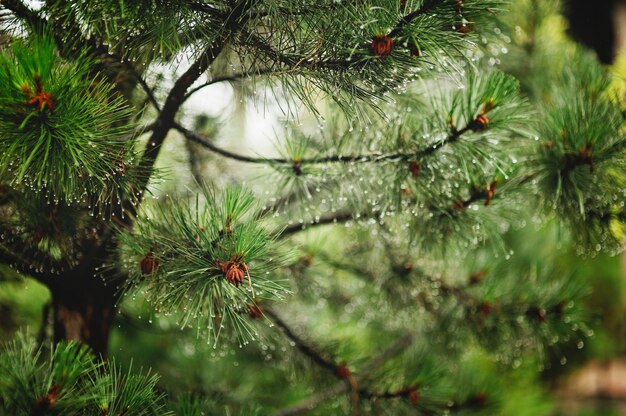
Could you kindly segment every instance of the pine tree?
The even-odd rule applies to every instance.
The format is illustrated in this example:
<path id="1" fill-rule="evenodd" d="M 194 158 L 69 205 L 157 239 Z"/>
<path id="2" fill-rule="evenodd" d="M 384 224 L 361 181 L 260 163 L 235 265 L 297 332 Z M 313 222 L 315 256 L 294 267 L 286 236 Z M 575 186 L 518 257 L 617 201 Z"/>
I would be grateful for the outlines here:
<path id="1" fill-rule="evenodd" d="M 455 413 L 512 414 L 503 381 L 514 382 L 506 373 L 521 366 L 535 374 L 561 358 L 568 345 L 582 346 L 591 332 L 583 302 L 587 287 L 557 260 L 559 247 L 571 247 L 581 256 L 618 253 L 623 249 L 625 212 L 623 111 L 618 87 L 592 54 L 564 38 L 557 1 L 451 0 L 362 1 L 200 0 L 40 1 L 0 0 L 0 262 L 48 287 L 52 299 L 40 339 L 21 334 L 0 352 L 0 410 L 6 414 L 272 414 L 440 414 Z M 203 340 L 212 368 L 206 390 L 188 392 L 174 384 L 157 388 L 158 378 L 146 371 L 128 373 L 107 357 L 113 321 L 124 319 L 124 307 L 180 330 L 183 337 Z M 270 101 L 285 116 L 274 154 L 230 147 L 219 137 L 228 109 L 219 120 L 206 116 L 190 117 L 189 100 L 218 84 L 227 84 L 241 100 L 261 107 Z M 186 153 L 190 174 L 181 174 L 171 153 Z M 185 139 L 182 149 L 165 150 L 176 135 Z M 219 363 L 237 353 L 233 368 Z M 254 169 L 229 176 L 244 165 Z M 528 414 L 537 414 L 528 396 Z"/>

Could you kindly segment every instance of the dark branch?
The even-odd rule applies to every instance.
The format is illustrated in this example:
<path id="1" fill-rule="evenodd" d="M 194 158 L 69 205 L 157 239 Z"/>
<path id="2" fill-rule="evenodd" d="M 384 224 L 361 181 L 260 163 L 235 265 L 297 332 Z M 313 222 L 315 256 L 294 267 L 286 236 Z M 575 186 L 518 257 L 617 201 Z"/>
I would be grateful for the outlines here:
<path id="1" fill-rule="evenodd" d="M 288 416 L 301 414 L 309 411 L 316 406 L 325 401 L 333 398 L 340 394 L 347 392 L 351 386 L 344 382 L 339 382 L 320 394 L 304 400 L 293 406 L 278 411 L 274 416 Z M 406 349 L 413 342 L 413 335 L 405 335 L 380 354 L 365 364 L 359 371 L 360 376 L 357 381 L 359 384 L 366 379 L 378 368 L 392 358 L 396 356 Z"/>
<path id="2" fill-rule="evenodd" d="M 284 333 L 286 337 L 293 341 L 298 349 L 320 367 L 332 371 L 336 376 L 340 365 L 336 364 L 322 352 L 318 350 L 306 342 L 293 332 L 293 331 L 270 307 L 264 307 L 262 310 L 264 315 L 270 318 L 279 329 Z"/>
<path id="3" fill-rule="evenodd" d="M 418 158 L 428 156 L 447 145 L 458 141 L 463 135 L 469 131 L 474 131 L 471 123 L 459 130 L 454 130 L 448 137 L 421 150 L 414 152 L 397 152 L 384 154 L 378 153 L 373 153 L 357 155 L 331 155 L 314 158 L 297 160 L 278 158 L 271 158 L 255 157 L 238 154 L 221 148 L 215 145 L 198 133 L 191 131 L 176 123 L 173 123 L 173 127 L 187 138 L 218 154 L 241 162 L 263 164 L 281 164 L 292 165 L 296 164 L 300 167 L 305 164 L 342 163 L 361 163 L 387 161 L 391 160 L 396 161 L 407 161 Z"/>
<path id="4" fill-rule="evenodd" d="M 161 147 L 169 131 L 174 125 L 175 116 L 183 103 L 186 92 L 191 86 L 208 68 L 224 48 L 229 37 L 246 19 L 246 11 L 256 2 L 253 0 L 241 0 L 232 10 L 224 22 L 224 31 L 217 41 L 203 52 L 200 56 L 176 82 L 170 91 L 161 111 L 153 126 L 152 133 L 138 167 L 139 171 L 147 173 L 145 179 L 139 188 L 136 202 L 140 202 Z M 135 205 L 127 204 L 126 208 L 132 215 L 135 211 Z"/>
<path id="5" fill-rule="evenodd" d="M 4 8 L 11 11 L 17 18 L 25 20 L 32 26 L 35 28 L 41 28 L 45 24 L 45 20 L 40 17 L 37 13 L 25 5 L 22 1 L 18 0 L 0 0 L 0 5 Z"/>
<path id="6" fill-rule="evenodd" d="M 355 219 L 356 219 L 358 214 L 353 212 L 340 212 L 338 213 L 333 213 L 326 215 L 322 217 L 318 220 L 312 223 L 308 224 L 297 224 L 291 225 L 285 228 L 281 231 L 277 233 L 280 238 L 284 238 L 290 236 L 294 234 L 308 229 L 314 226 L 317 226 L 330 224 L 341 223 Z M 361 219 L 368 216 L 361 214 Z"/>
<path id="7" fill-rule="evenodd" d="M 233 82 L 240 81 L 247 78 L 254 76 L 259 76 L 271 74 L 276 75 L 283 74 L 287 71 L 281 71 L 273 69 L 264 69 L 255 71 L 238 73 L 226 76 L 215 77 L 208 81 L 200 85 L 189 90 L 182 101 L 185 101 L 192 95 L 204 88 L 218 83 L 225 82 Z"/>
<path id="8" fill-rule="evenodd" d="M 409 24 L 418 17 L 430 11 L 435 7 L 443 3 L 443 0 L 425 0 L 423 5 L 418 9 L 402 17 L 392 30 L 386 35 L 392 38 L 396 36 Z"/>

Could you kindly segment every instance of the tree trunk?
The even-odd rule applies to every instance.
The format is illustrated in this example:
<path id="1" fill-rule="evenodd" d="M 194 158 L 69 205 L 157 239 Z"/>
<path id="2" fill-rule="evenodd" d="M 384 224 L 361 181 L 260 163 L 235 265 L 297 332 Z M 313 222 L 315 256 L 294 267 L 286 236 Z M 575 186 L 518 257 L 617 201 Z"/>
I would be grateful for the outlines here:
<path id="1" fill-rule="evenodd" d="M 88 281 L 80 287 L 62 288 L 52 292 L 52 301 L 54 317 L 53 330 L 55 343 L 64 340 L 73 340 L 81 342 L 90 346 L 95 355 L 103 359 L 107 358 L 109 336 L 112 323 L 114 306 L 116 299 L 109 289 L 103 285 L 99 278 L 89 276 L 84 279 Z"/>
<path id="2" fill-rule="evenodd" d="M 86 245 L 84 252 L 84 261 L 76 267 L 50 279 L 48 283 L 52 298 L 53 320 L 53 337 L 55 343 L 64 340 L 71 340 L 78 341 L 90 346 L 97 357 L 107 359 L 109 338 L 114 316 L 115 305 L 119 297 L 116 289 L 116 285 L 109 275 L 104 275 L 96 269 L 106 262 L 107 255 L 110 251 L 109 244 Z"/>

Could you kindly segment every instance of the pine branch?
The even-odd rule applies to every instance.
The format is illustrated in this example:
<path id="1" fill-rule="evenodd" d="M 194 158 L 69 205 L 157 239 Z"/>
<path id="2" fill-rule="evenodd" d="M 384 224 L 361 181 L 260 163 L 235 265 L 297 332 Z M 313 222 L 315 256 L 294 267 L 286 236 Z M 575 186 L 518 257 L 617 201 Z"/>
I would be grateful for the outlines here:
<path id="1" fill-rule="evenodd" d="M 10 267 L 16 271 L 23 274 L 34 278 L 44 284 L 48 285 L 50 281 L 50 275 L 41 269 L 33 267 L 31 259 L 34 257 L 27 256 L 27 253 L 31 253 L 33 249 L 24 244 L 11 243 L 11 249 L 8 249 L 4 244 L 0 244 L 0 264 L 4 264 Z M 0 228 L 0 235 L 9 235 L 10 230 L 4 228 Z M 51 260 L 47 259 L 47 263 L 57 268 L 57 270 L 61 269 L 61 265 L 53 264 Z M 44 256 L 43 253 L 37 253 L 36 258 L 40 259 Z"/>
<path id="2" fill-rule="evenodd" d="M 278 238 L 284 238 L 305 230 L 307 230 L 314 226 L 317 226 L 331 224 L 346 222 L 358 218 L 363 218 L 368 215 L 360 214 L 353 212 L 340 212 L 338 213 L 331 213 L 321 217 L 319 220 L 309 224 L 294 224 L 285 228 L 281 231 L 277 232 Z"/>
<path id="3" fill-rule="evenodd" d="M 207 87 L 218 83 L 225 82 L 234 82 L 242 80 L 253 76 L 272 75 L 276 75 L 285 74 L 286 71 L 275 70 L 270 68 L 265 68 L 267 69 L 263 69 L 251 72 L 243 72 L 225 76 L 216 77 L 200 85 L 189 90 L 185 96 L 183 100 L 184 102 L 188 99 L 194 94 L 199 91 Z"/>
<path id="4" fill-rule="evenodd" d="M 15 16 L 21 19 L 28 21 L 30 25 L 36 28 L 42 28 L 46 22 L 34 11 L 25 5 L 22 1 L 18 0 L 0 0 L 0 6 L 6 9 L 11 11 Z"/>
<path id="5" fill-rule="evenodd" d="M 238 29 L 238 25 L 242 25 L 247 18 L 246 11 L 255 4 L 255 0 L 241 0 L 228 16 L 223 25 L 225 29 L 221 37 L 203 52 L 200 56 L 176 82 L 170 91 L 156 121 L 154 123 L 151 136 L 147 144 L 142 158 L 139 164 L 139 171 L 147 172 L 147 178 L 141 185 L 138 192 L 138 203 L 142 199 L 149 178 L 163 142 L 169 131 L 174 125 L 175 116 L 183 103 L 186 92 L 191 86 L 208 68 L 224 48 L 229 36 Z M 126 207 L 132 213 L 136 212 L 133 204 Z"/>
<path id="6" fill-rule="evenodd" d="M 295 334 L 293 330 L 280 318 L 272 308 L 268 307 L 262 308 L 262 313 L 268 317 L 285 335 L 289 339 L 294 342 L 297 348 L 319 366 L 332 372 L 339 377 L 341 365 L 336 364 L 322 352 L 318 350 Z"/>
<path id="7" fill-rule="evenodd" d="M 90 55 L 112 62 L 131 73 L 145 92 L 151 104 L 159 111 L 160 107 L 151 88 L 149 87 L 139 71 L 130 61 L 122 59 L 119 55 L 112 53 L 104 43 L 96 41 L 93 37 L 85 38 L 80 31 L 78 23 L 75 18 L 71 18 L 69 24 L 62 26 L 55 37 L 55 41 L 62 52 L 67 45 L 66 41 L 69 37 L 74 44 L 86 49 Z M 44 28 L 49 22 L 37 13 L 26 6 L 20 0 L 2 0 L 0 4 L 12 12 L 16 17 L 26 20 L 35 28 Z M 72 28 L 71 36 L 61 37 L 60 34 L 66 32 Z"/>
<path id="8" fill-rule="evenodd" d="M 476 128 L 474 120 L 463 128 L 459 130 L 454 129 L 445 139 L 415 152 L 396 152 L 384 154 L 377 153 L 373 153 L 353 155 L 330 155 L 313 158 L 307 158 L 295 161 L 291 159 L 254 157 L 238 154 L 221 148 L 210 142 L 200 134 L 187 129 L 177 123 L 173 123 L 173 128 L 183 134 L 187 139 L 199 144 L 212 151 L 225 157 L 242 162 L 260 164 L 271 164 L 296 165 L 300 167 L 305 164 L 344 163 L 362 163 L 388 161 L 406 161 L 431 155 L 440 149 L 459 140 L 465 134 L 470 131 L 480 131 Z"/>
<path id="9" fill-rule="evenodd" d="M 347 383 L 340 382 L 325 391 L 319 394 L 304 400 L 293 406 L 282 409 L 275 413 L 275 416 L 287 416 L 298 415 L 307 412 L 321 403 L 335 397 L 340 394 L 347 392 L 350 387 Z M 384 364 L 390 359 L 396 356 L 410 346 L 413 340 L 413 335 L 408 334 L 402 337 L 379 355 L 375 357 L 364 365 L 359 371 L 360 376 L 356 380 L 359 385 L 363 380 L 367 379 L 371 373 Z"/>
<path id="10" fill-rule="evenodd" d="M 392 38 L 396 36 L 409 24 L 418 17 L 429 12 L 434 8 L 439 5 L 443 3 L 443 0 L 425 0 L 420 8 L 402 17 L 392 30 L 386 35 Z"/>

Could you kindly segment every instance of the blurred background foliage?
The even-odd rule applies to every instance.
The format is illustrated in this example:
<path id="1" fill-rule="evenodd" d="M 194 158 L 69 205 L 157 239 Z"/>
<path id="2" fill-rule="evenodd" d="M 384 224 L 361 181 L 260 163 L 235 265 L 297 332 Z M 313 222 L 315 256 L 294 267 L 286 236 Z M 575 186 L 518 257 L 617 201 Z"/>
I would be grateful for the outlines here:
<path id="1" fill-rule="evenodd" d="M 506 372 L 486 356 L 483 346 L 470 343 L 465 350 L 457 382 L 464 383 L 464 374 L 472 374 L 472 382 L 500 391 L 501 415 L 577 415 L 582 416 L 626 414 L 626 389 L 611 385 L 608 372 L 615 365 L 623 371 L 616 377 L 626 379 L 626 364 L 616 365 L 626 361 L 625 301 L 626 255 L 610 256 L 599 252 L 580 256 L 573 238 L 553 221 L 538 224 L 528 217 L 528 227 L 508 230 L 503 237 L 514 254 L 502 260 L 512 271 L 524 271 L 534 268 L 570 275 L 589 290 L 584 302 L 593 315 L 585 339 L 572 338 L 570 342 L 545 352 L 549 358 L 545 366 L 534 359 L 521 359 Z M 171 394 L 173 400 L 188 394 L 206 398 L 208 403 L 197 400 L 207 414 L 253 414 L 252 405 L 242 398 L 253 397 L 270 408 L 278 409 L 313 395 L 327 380 L 317 367 L 292 358 L 296 353 L 294 343 L 270 331 L 265 331 L 266 340 L 239 348 L 215 348 L 191 329 L 182 329 L 170 319 L 157 315 L 151 307 L 135 299 L 125 299 L 116 319 L 109 352 L 119 363 L 153 369 L 161 375 L 160 386 Z M 337 259 L 323 254 L 344 252 L 347 237 L 335 229 L 303 234 L 301 258 L 291 267 L 296 278 L 293 290 L 303 302 L 302 309 L 284 308 L 296 322 L 308 314 L 315 314 L 315 320 L 305 320 L 312 339 L 318 339 L 320 334 L 338 346 L 338 361 L 372 353 L 380 348 L 379 330 L 372 321 L 364 328 L 357 317 L 369 307 L 346 302 L 351 292 L 359 290 L 359 270 L 347 268 L 336 274 L 332 292 L 336 298 L 317 298 L 323 291 L 306 281 L 307 271 L 313 269 L 318 273 L 328 273 L 327 263 Z M 575 33 L 579 20 L 569 20 L 562 14 L 559 2 L 548 0 L 514 0 L 493 37 L 510 36 L 508 51 L 497 54 L 495 65 L 516 76 L 521 82 L 523 91 L 537 104 L 545 98 L 551 81 L 574 54 L 575 47 L 567 32 L 584 41 L 586 36 Z M 42 322 L 48 315 L 49 295 L 44 287 L 33 280 L 20 278 L 3 266 L 0 270 L 0 339 L 9 339 L 20 327 L 29 327 L 31 332 L 40 336 Z M 172 140 L 159 163 L 176 179 L 165 184 L 172 189 L 189 182 L 190 176 L 201 177 L 199 172 L 211 157 L 192 145 Z M 626 52 L 618 52 L 614 59 L 607 59 L 605 50 L 599 52 L 613 78 L 611 89 L 615 101 L 626 111 Z M 213 116 L 201 115 L 196 126 L 211 138 L 221 126 Z M 317 408 L 315 414 L 341 414 L 348 405 L 340 400 L 330 400 Z M 242 92 L 234 89 L 230 117 L 246 118 L 246 106 L 240 103 Z M 217 160 L 215 169 L 237 171 L 231 175 L 242 175 L 241 170 Z M 598 9 L 617 7 L 617 3 L 595 4 Z M 243 173 L 251 178 L 259 173 L 253 167 Z M 624 238 L 622 227 L 615 227 L 616 239 Z M 494 256 L 492 252 L 474 253 L 477 258 Z M 390 328 L 400 317 L 388 316 Z M 483 39 L 487 49 L 491 40 Z M 220 178 L 228 182 L 229 173 Z M 571 16 L 575 1 L 567 13 Z"/>

